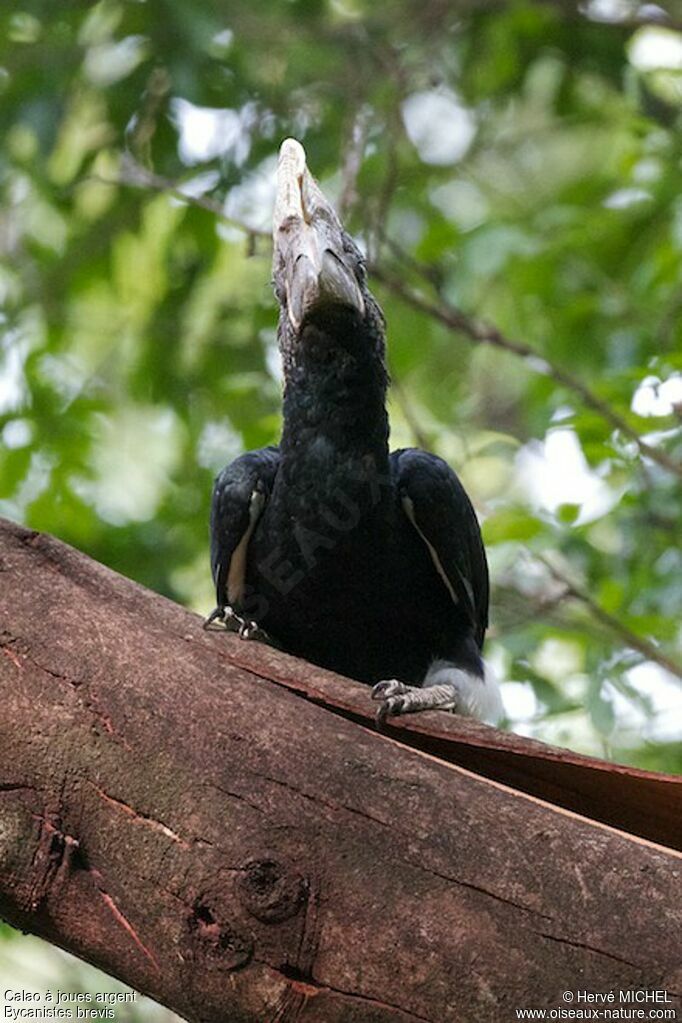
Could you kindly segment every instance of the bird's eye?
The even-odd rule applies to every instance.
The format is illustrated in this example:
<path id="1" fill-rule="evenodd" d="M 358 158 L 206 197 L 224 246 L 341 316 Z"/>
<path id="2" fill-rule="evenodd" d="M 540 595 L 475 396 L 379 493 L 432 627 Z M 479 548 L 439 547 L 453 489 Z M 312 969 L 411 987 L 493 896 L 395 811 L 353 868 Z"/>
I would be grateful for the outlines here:
<path id="1" fill-rule="evenodd" d="M 282 305 L 286 298 L 286 291 L 283 283 L 276 278 L 273 278 L 271 282 L 276 299 L 279 304 Z"/>

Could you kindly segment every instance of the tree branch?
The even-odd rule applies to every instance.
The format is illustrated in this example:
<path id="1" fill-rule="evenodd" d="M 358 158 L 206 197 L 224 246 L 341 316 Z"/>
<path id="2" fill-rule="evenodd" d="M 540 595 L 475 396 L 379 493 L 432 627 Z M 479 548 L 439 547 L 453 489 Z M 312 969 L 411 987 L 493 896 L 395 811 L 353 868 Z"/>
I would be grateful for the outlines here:
<path id="1" fill-rule="evenodd" d="M 560 570 L 547 558 L 537 554 L 538 558 L 556 580 L 565 587 L 563 596 L 568 596 L 584 605 L 598 622 L 607 628 L 609 632 L 619 637 L 627 647 L 640 653 L 648 660 L 658 664 L 678 679 L 682 679 L 682 665 L 663 651 L 656 644 L 634 632 L 616 617 L 608 612 L 583 588 L 579 586 Z"/>
<path id="2" fill-rule="evenodd" d="M 680 855 L 553 807 L 426 755 L 359 724 L 369 691 L 259 644 L 201 631 L 200 619 L 51 539 L 5 522 L 0 525 L 0 702 L 0 914 L 16 926 L 45 936 L 166 1004 L 191 1021 L 249 1023 L 470 1023 L 506 1021 L 521 1004 L 554 1006 L 557 992 L 572 987 L 673 988 L 682 940 L 682 875 Z M 470 736 L 472 756 L 505 755 L 508 777 L 526 778 L 531 764 L 553 765 L 555 792 L 563 770 L 573 773 L 565 792 L 589 805 L 588 779 L 605 810 L 621 812 L 631 792 L 643 799 L 633 819 L 651 827 L 678 821 L 681 786 L 668 779 L 579 757 L 464 722 L 453 724 Z M 394 735 L 436 739 L 452 718 L 434 713 L 392 729 Z M 604 884 L 608 864 L 618 864 L 618 884 Z"/>
<path id="3" fill-rule="evenodd" d="M 390 291 L 409 305 L 436 320 L 474 343 L 487 344 L 522 358 L 533 371 L 550 376 L 558 383 L 577 395 L 585 406 L 593 410 L 602 418 L 636 445 L 640 453 L 668 471 L 682 478 L 682 465 L 662 450 L 647 443 L 628 422 L 605 401 L 599 397 L 581 380 L 525 343 L 509 338 L 492 325 L 478 322 L 456 307 L 441 300 L 431 301 L 419 294 L 380 266 L 372 265 L 372 272 Z"/>
<path id="4" fill-rule="evenodd" d="M 348 136 L 342 149 L 343 160 L 341 172 L 341 189 L 338 204 L 338 213 L 342 219 L 351 211 L 357 201 L 357 179 L 361 168 L 371 120 L 370 108 L 363 103 L 356 112 L 352 120 Z"/>
<path id="5" fill-rule="evenodd" d="M 193 205 L 209 212 L 222 222 L 243 232 L 250 238 L 261 237 L 271 239 L 270 232 L 252 227 L 226 214 L 222 203 L 209 197 L 192 195 L 184 190 L 183 183 L 161 176 L 145 168 L 128 153 L 124 153 L 122 157 L 117 178 L 112 179 L 97 175 L 90 175 L 89 180 L 95 180 L 103 184 L 114 186 L 125 186 L 162 192 L 189 205 Z"/>

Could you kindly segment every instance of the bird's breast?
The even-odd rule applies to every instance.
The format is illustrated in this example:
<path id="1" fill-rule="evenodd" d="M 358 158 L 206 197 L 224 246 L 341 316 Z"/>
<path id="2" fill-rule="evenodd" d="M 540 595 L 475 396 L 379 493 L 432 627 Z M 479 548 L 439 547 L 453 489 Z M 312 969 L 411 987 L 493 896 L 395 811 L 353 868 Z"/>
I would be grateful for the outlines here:
<path id="1" fill-rule="evenodd" d="M 255 605 L 247 609 L 285 649 L 346 675 L 367 681 L 396 676 L 408 681 L 419 681 L 455 625 L 450 598 L 433 568 L 428 552 L 401 512 L 397 499 L 373 502 L 352 489 L 336 489 L 320 482 L 317 499 L 311 494 L 295 507 L 270 503 L 251 541 L 246 584 Z"/>

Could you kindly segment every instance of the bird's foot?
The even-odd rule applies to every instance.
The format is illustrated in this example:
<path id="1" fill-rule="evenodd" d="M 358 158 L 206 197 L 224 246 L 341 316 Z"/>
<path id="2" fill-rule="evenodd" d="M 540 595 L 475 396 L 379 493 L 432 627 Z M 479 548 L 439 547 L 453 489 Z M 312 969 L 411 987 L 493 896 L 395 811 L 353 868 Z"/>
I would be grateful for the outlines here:
<path id="1" fill-rule="evenodd" d="M 205 630 L 211 630 L 218 627 L 227 628 L 226 615 L 227 609 L 223 607 L 216 607 L 204 620 L 201 627 Z"/>
<path id="2" fill-rule="evenodd" d="M 408 685 L 395 679 L 375 683 L 372 689 L 372 699 L 381 702 L 376 715 L 377 724 L 382 725 L 388 717 L 429 709 L 454 710 L 456 701 L 456 693 L 451 686 L 434 686 L 426 689 Z"/>
<path id="3" fill-rule="evenodd" d="M 376 715 L 377 724 L 383 724 L 387 717 L 394 716 L 409 712 L 413 695 L 420 693 L 417 688 L 406 684 L 396 679 L 392 679 L 379 682 L 372 687 L 372 699 L 381 702 Z"/>
<path id="4" fill-rule="evenodd" d="M 242 617 L 229 606 L 216 607 L 204 621 L 203 628 L 208 631 L 216 627 L 213 623 L 221 623 L 220 627 L 228 631 L 236 631 L 241 639 L 259 638 L 265 635 L 255 621 Z"/>
<path id="5" fill-rule="evenodd" d="M 255 621 L 243 618 L 239 616 L 235 615 L 238 626 L 237 630 L 240 638 L 245 640 L 261 638 L 265 637 L 265 633 L 261 630 L 259 626 Z"/>

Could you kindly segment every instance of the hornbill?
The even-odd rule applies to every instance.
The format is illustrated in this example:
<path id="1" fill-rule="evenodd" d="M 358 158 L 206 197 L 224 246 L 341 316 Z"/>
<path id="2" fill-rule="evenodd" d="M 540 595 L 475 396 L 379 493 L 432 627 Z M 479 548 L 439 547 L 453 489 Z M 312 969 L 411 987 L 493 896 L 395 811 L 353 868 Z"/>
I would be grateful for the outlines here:
<path id="1" fill-rule="evenodd" d="M 502 706 L 497 682 L 484 669 L 481 651 L 488 620 L 489 585 L 486 558 L 475 512 L 457 476 L 441 458 L 417 449 L 388 450 L 384 316 L 367 285 L 363 257 L 307 169 L 304 149 L 290 138 L 280 148 L 274 218 L 273 278 L 279 309 L 278 341 L 284 372 L 283 427 L 280 444 L 241 455 L 220 473 L 214 485 L 211 513 L 211 564 L 218 605 L 208 620 L 236 618 L 243 636 L 262 629 L 284 650 L 373 686 L 372 697 L 380 701 L 378 717 L 438 707 L 489 720 L 499 717 Z"/>

